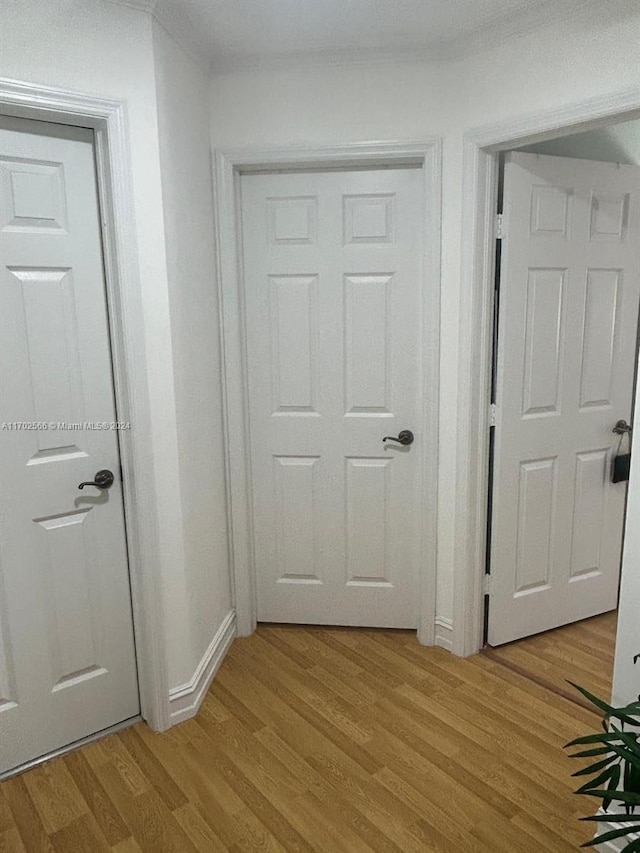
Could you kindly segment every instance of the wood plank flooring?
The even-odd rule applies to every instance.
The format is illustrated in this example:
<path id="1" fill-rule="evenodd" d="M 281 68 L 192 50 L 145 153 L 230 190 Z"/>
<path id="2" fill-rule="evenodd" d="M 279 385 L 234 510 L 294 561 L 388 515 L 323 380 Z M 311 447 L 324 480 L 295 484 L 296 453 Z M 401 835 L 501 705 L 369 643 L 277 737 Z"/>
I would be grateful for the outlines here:
<path id="1" fill-rule="evenodd" d="M 485 651 L 494 660 L 502 663 L 560 693 L 576 698 L 579 694 L 566 682 L 569 680 L 579 684 L 598 696 L 607 699 L 611 697 L 617 622 L 617 610 L 608 613 Z"/>
<path id="2" fill-rule="evenodd" d="M 152 853 L 322 851 L 329 853 L 562 853 L 575 850 L 591 831 L 576 819 L 590 810 L 592 801 L 574 796 L 570 773 L 578 767 L 563 754 L 562 743 L 599 725 L 598 717 L 481 654 L 463 661 L 438 648 L 422 648 L 410 632 L 271 626 L 261 626 L 252 637 L 235 641 L 197 717 L 159 736 L 141 724 L 0 784 L 0 850 L 15 853 Z"/>

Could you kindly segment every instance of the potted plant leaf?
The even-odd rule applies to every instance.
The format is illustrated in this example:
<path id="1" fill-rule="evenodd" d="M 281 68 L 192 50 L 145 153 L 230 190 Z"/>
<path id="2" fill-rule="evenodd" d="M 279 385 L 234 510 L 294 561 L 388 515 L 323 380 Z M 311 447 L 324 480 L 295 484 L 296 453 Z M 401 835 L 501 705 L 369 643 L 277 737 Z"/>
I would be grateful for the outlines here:
<path id="1" fill-rule="evenodd" d="M 617 841 L 616 845 L 609 848 L 624 853 L 640 853 L 640 699 L 624 707 L 615 708 L 577 685 L 570 682 L 590 703 L 604 713 L 602 732 L 580 737 L 568 743 L 566 747 L 587 747 L 572 754 L 572 758 L 589 758 L 595 759 L 588 766 L 574 773 L 573 777 L 591 777 L 577 789 L 576 794 L 594 796 L 603 802 L 598 814 L 582 818 L 580 820 L 613 825 L 581 846 L 586 847 Z M 608 812 L 613 803 L 614 812 Z"/>

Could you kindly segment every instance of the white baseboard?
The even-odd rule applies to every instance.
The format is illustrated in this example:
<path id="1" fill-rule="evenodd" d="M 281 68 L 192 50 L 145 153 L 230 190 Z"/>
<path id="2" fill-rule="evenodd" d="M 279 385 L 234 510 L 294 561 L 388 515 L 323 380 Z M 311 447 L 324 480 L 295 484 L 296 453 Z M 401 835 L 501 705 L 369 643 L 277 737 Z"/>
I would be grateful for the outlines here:
<path id="1" fill-rule="evenodd" d="M 169 690 L 170 724 L 174 725 L 191 718 L 196 715 L 207 691 L 231 644 L 236 635 L 236 616 L 235 611 L 231 610 L 223 621 L 198 665 L 190 681 Z"/>
<path id="2" fill-rule="evenodd" d="M 449 651 L 452 651 L 453 643 L 453 624 L 451 620 L 443 617 L 436 617 L 435 624 L 435 645 L 443 648 Z"/>

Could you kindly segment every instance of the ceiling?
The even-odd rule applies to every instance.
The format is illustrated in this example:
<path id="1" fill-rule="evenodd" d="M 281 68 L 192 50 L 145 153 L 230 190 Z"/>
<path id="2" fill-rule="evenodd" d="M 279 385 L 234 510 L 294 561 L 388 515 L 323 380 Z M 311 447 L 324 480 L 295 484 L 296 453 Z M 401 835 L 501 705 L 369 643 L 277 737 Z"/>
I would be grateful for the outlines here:
<path id="1" fill-rule="evenodd" d="M 197 50 L 216 69 L 349 61 L 372 61 L 399 58 L 441 59 L 459 56 L 485 48 L 511 37 L 574 15 L 599 5 L 609 10 L 620 0 L 109 0 L 150 8 L 167 29 Z"/>

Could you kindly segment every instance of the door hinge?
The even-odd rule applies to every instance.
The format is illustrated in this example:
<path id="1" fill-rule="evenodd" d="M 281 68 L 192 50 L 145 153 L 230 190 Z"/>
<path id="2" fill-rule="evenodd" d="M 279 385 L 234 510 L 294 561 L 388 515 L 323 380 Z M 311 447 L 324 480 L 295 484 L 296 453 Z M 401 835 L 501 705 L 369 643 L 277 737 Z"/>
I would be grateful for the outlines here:
<path id="1" fill-rule="evenodd" d="M 497 405 L 494 403 L 490 403 L 490 413 L 489 417 L 491 422 L 489 423 L 490 427 L 496 427 L 497 409 Z"/>
<path id="2" fill-rule="evenodd" d="M 484 578 L 484 595 L 490 595 L 491 589 L 490 590 L 491 584 L 491 573 L 485 573 Z"/>
<path id="3" fill-rule="evenodd" d="M 496 234 L 496 240 L 502 240 L 505 236 L 505 232 L 504 217 L 503 213 L 498 213 L 496 216 L 495 228 Z"/>

